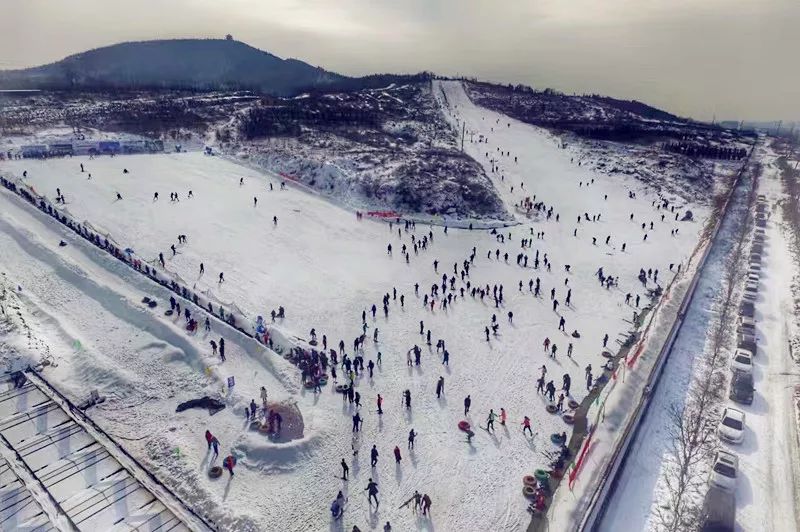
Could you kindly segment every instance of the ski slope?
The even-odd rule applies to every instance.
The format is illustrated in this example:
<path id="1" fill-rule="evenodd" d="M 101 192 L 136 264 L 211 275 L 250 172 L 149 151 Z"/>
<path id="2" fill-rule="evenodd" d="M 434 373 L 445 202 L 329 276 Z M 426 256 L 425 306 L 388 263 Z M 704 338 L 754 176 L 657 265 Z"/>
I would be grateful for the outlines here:
<path id="1" fill-rule="evenodd" d="M 288 312 L 280 330 L 306 337 L 312 327 L 335 348 L 341 338 L 352 356 L 352 340 L 362 333 L 361 312 L 367 310 L 365 361 L 384 355 L 373 378 L 358 377 L 364 426 L 357 441 L 352 439 L 351 418 L 355 410 L 328 386 L 319 396 L 301 388 L 299 371 L 253 342 L 216 324 L 212 333 L 185 337 L 179 319 L 160 316 L 169 293 L 89 246 L 4 191 L 0 195 L 0 265 L 58 325 L 65 347 L 77 336 L 88 352 L 59 351 L 56 378 L 75 393 L 98 386 L 111 400 L 94 412 L 120 435 L 140 440 L 130 445 L 196 507 L 204 508 L 226 530 L 322 530 L 377 529 L 390 520 L 394 530 L 520 530 L 528 526 L 527 502 L 521 495 L 521 477 L 547 465 L 550 433 L 570 430 L 559 418 L 545 413 L 546 400 L 534 390 L 543 364 L 559 390 L 563 373 L 572 376 L 572 397 L 579 401 L 585 396 L 584 369 L 590 363 L 599 372 L 604 333 L 613 351 L 630 331 L 634 307 L 623 302 L 627 292 L 648 299 L 637 277 L 640 268 L 659 269 L 659 284 L 671 280 L 670 263 L 680 264 L 692 251 L 709 210 L 702 205 L 691 205 L 695 222 L 675 222 L 673 213 L 655 209 L 656 194 L 631 178 L 599 175 L 571 163 L 568 154 L 545 132 L 471 104 L 458 82 L 436 82 L 445 115 L 474 136 L 464 149 L 484 166 L 512 212 L 516 203 L 534 194 L 555 212 L 549 221 L 520 218 L 520 224 L 503 230 L 504 243 L 488 231 L 422 226 L 410 231 L 356 216 L 314 195 L 291 187 L 281 191 L 280 178 L 198 153 L 4 162 L 0 172 L 19 177 L 53 199 L 58 187 L 66 198 L 66 209 L 153 264 L 163 252 L 167 270 L 226 303 L 234 302 L 252 321 L 282 304 Z M 275 398 L 296 402 L 304 418 L 305 437 L 288 443 L 274 443 L 245 429 L 243 408 L 264 384 Z M 449 308 L 423 308 L 422 296 L 458 263 L 456 290 L 463 286 L 460 266 L 475 246 L 477 252 L 467 280 L 474 286 L 504 286 L 504 303 L 495 309 L 491 299 L 457 295 Z M 203 473 L 208 461 L 203 433 L 208 427 L 240 461 L 234 478 L 212 481 Z M 174 404 L 204 393 L 217 394 L 227 376 L 236 377 L 236 387 L 224 397 L 230 407 L 211 418 L 202 410 L 174 414 Z M 478 429 L 470 445 L 455 425 L 463 419 L 484 427 L 489 409 L 504 408 L 510 421 L 493 434 Z M 418 489 L 434 501 L 430 519 L 398 507 Z M 449 367 L 419 333 L 421 319 L 434 340 L 444 339 L 451 355 Z M 403 243 L 410 247 L 412 236 L 434 235 L 432 243 L 405 261 L 400 252 Z M 349 498 L 343 519 L 332 523 L 328 507 L 339 489 Z M 228 362 L 211 356 L 208 340 L 227 334 Z M 379 483 L 380 508 L 369 507 L 364 489 L 370 476 Z M 421 366 L 406 366 L 406 352 L 416 344 L 424 349 Z M 144 294 L 159 298 L 158 312 L 143 310 L 137 303 Z M 620 284 L 607 290 L 596 279 L 599 266 Z M 535 439 L 523 437 L 520 422 L 525 414 L 533 420 Z M 486 341 L 483 330 L 496 313 L 500 332 Z M 552 271 L 531 266 L 537 250 L 551 261 Z M 543 295 L 537 299 L 528 290 L 528 281 L 540 277 Z M 541 346 L 546 336 L 559 346 L 555 361 Z M 339 481 L 341 458 L 350 463 L 350 482 Z M 414 451 L 406 449 L 406 436 L 413 427 L 419 434 Z M 445 395 L 438 401 L 433 390 L 440 375 L 445 377 Z M 369 466 L 369 451 L 374 443 L 381 455 L 376 469 Z M 384 318 L 380 297 L 397 289 Z M 401 409 L 401 392 L 411 390 L 412 410 Z M 376 394 L 385 397 L 383 416 L 375 414 Z M 530 256 L 527 269 L 515 262 L 520 251 Z M 462 400 L 470 394 L 473 407 L 465 419 Z M 402 450 L 402 463 L 391 463 L 395 444 Z M 575 222 L 584 212 L 601 220 Z M 522 238 L 533 238 L 531 249 L 520 249 Z M 551 288 L 562 305 L 552 311 Z M 567 289 L 572 289 L 572 306 L 563 304 Z M 560 314 L 566 319 L 565 332 L 557 330 Z M 569 341 L 575 345 L 572 359 L 565 357 Z M 177 245 L 178 234 L 187 234 L 187 244 Z M 379 310 L 374 320 L 368 310 L 373 303 Z M 178 192 L 180 202 L 169 201 L 170 192 Z M 380 330 L 377 344 L 371 341 L 374 328 Z M 122 348 L 128 334 L 136 341 Z M 354 462 L 351 444 L 360 450 Z M 579 330 L 578 340 L 566 333 Z"/>

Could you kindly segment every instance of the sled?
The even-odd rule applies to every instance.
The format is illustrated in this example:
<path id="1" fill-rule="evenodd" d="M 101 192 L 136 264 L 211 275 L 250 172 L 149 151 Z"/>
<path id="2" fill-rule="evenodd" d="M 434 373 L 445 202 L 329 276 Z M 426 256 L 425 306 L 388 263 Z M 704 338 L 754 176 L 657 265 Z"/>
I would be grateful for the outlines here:
<path id="1" fill-rule="evenodd" d="M 568 402 L 568 406 L 571 410 L 575 410 L 576 409 L 580 406 L 578 402 L 573 399 L 570 399 Z"/>
<path id="2" fill-rule="evenodd" d="M 546 411 L 551 414 L 555 414 L 557 411 L 557 410 L 556 406 L 552 404 L 548 404 L 546 407 Z"/>
<path id="3" fill-rule="evenodd" d="M 166 316 L 172 316 L 174 313 L 175 312 L 171 309 L 169 309 L 164 312 L 165 317 Z"/>
<path id="4" fill-rule="evenodd" d="M 458 423 L 458 428 L 463 431 L 465 432 L 469 432 L 471 427 L 469 422 L 463 420 Z"/>
<path id="5" fill-rule="evenodd" d="M 530 475 L 527 475 L 523 477 L 523 484 L 527 486 L 535 486 L 537 482 L 537 480 L 534 476 Z"/>
<path id="6" fill-rule="evenodd" d="M 533 486 L 529 485 L 524 485 L 522 489 L 523 496 L 530 498 L 534 497 L 536 494 L 536 490 Z"/>
<path id="7" fill-rule="evenodd" d="M 218 478 L 222 475 L 223 471 L 222 467 L 218 466 L 212 466 L 208 471 L 208 476 L 213 479 L 217 479 Z"/>
<path id="8" fill-rule="evenodd" d="M 566 413 L 562 415 L 562 419 L 565 423 L 569 425 L 573 425 L 575 421 L 574 415 L 570 413 Z"/>

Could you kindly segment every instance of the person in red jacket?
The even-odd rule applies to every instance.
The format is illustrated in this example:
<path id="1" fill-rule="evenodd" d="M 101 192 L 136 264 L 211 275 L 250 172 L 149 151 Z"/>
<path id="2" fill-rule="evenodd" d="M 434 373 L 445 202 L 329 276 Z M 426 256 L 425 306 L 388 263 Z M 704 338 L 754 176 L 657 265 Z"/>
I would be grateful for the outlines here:
<path id="1" fill-rule="evenodd" d="M 401 459 L 401 454 L 400 450 L 398 446 L 395 446 L 394 450 L 394 454 L 395 458 L 397 464 L 399 464 L 402 458 Z"/>
<path id="2" fill-rule="evenodd" d="M 522 426 L 523 424 L 523 435 L 527 429 L 527 431 L 531 436 L 532 437 L 533 436 L 530 422 L 530 418 L 528 416 L 524 416 L 524 418 L 521 424 Z"/>
<path id="3" fill-rule="evenodd" d="M 206 430 L 205 433 L 205 438 L 207 442 L 208 448 L 209 449 L 211 448 L 213 436 L 211 432 L 208 430 Z"/>
<path id="4" fill-rule="evenodd" d="M 231 477 L 234 475 L 233 470 L 236 464 L 236 459 L 233 455 L 228 455 L 223 461 L 223 467 L 229 471 Z"/>

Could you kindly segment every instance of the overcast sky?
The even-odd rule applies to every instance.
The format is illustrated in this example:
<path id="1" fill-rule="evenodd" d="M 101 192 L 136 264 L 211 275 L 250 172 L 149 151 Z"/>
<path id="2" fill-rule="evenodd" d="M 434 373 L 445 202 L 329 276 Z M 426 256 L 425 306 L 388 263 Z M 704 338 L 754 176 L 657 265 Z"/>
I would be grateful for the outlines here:
<path id="1" fill-rule="evenodd" d="M 54 61 L 70 54 L 122 41 L 185 37 L 221 37 L 225 34 L 282 57 L 294 57 L 342 74 L 357 75 L 378 72 L 414 72 L 424 70 L 560 89 L 565 92 L 600 93 L 627 99 L 638 99 L 676 113 L 699 118 L 800 119 L 800 0 L 144 0 L 2 0 L 0 15 L 0 68 L 20 68 Z"/>

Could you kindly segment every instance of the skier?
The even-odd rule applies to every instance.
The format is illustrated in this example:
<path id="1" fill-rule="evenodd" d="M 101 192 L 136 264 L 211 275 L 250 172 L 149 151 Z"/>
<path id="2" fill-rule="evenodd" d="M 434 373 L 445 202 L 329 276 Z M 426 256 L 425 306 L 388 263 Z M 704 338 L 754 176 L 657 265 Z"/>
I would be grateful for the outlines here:
<path id="1" fill-rule="evenodd" d="M 343 457 L 341 461 L 342 473 L 342 480 L 348 480 L 349 468 L 344 458 Z"/>
<path id="2" fill-rule="evenodd" d="M 209 430 L 206 430 L 205 433 L 205 438 L 207 442 L 208 448 L 209 449 L 211 449 L 211 443 L 213 438 L 214 438 L 212 434 Z"/>
<path id="3" fill-rule="evenodd" d="M 531 426 L 530 418 L 528 416 L 524 416 L 524 418 L 521 424 L 523 425 L 523 434 L 524 434 L 526 430 L 527 430 L 531 437 L 533 437 Z"/>
<path id="4" fill-rule="evenodd" d="M 219 442 L 217 438 L 216 437 L 212 437 L 211 441 L 211 445 L 213 449 L 213 454 L 212 461 L 216 460 L 219 454 Z"/>
<path id="5" fill-rule="evenodd" d="M 501 407 L 500 412 L 500 421 L 501 425 L 505 426 L 506 422 L 507 416 L 505 409 Z"/>
<path id="6" fill-rule="evenodd" d="M 226 358 L 225 357 L 225 343 L 224 338 L 221 337 L 219 343 L 219 352 L 222 362 L 225 362 Z"/>
<path id="7" fill-rule="evenodd" d="M 236 464 L 236 458 L 232 455 L 228 455 L 223 461 L 223 467 L 229 471 L 230 475 L 231 478 L 234 474 L 233 470 Z"/>
<path id="8" fill-rule="evenodd" d="M 222 283 L 224 280 L 224 272 L 220 272 L 219 276 L 219 280 L 218 283 Z"/>
<path id="9" fill-rule="evenodd" d="M 440 398 L 444 390 L 444 380 L 443 376 L 440 376 L 437 382 L 436 388 L 436 392 L 437 398 Z"/>
<path id="10" fill-rule="evenodd" d="M 377 450 L 376 445 L 373 445 L 370 453 L 371 459 L 371 467 L 374 467 L 373 468 L 377 465 L 378 459 L 379 454 Z"/>
<path id="11" fill-rule="evenodd" d="M 428 494 L 424 494 L 422 498 L 422 506 L 421 504 L 423 516 L 424 515 L 429 515 L 430 512 L 431 500 Z"/>
<path id="12" fill-rule="evenodd" d="M 497 416 L 491 408 L 487 418 L 487 432 L 490 428 L 493 432 L 494 430 L 494 421 Z"/>
<path id="13" fill-rule="evenodd" d="M 382 408 L 383 399 L 381 395 L 379 394 L 378 393 L 376 403 L 377 401 L 377 412 L 379 415 L 383 413 Z"/>
<path id="14" fill-rule="evenodd" d="M 408 440 L 408 448 L 410 449 L 414 449 L 414 445 L 415 439 L 417 435 L 413 428 L 409 431 Z"/>
<path id="15" fill-rule="evenodd" d="M 469 412 L 471 404 L 471 398 L 469 394 L 464 400 L 464 415 L 467 416 Z"/>
<path id="16" fill-rule="evenodd" d="M 395 446 L 394 450 L 394 454 L 396 462 L 396 464 L 399 464 L 401 461 L 401 454 L 400 450 L 398 446 Z"/>
<path id="17" fill-rule="evenodd" d="M 332 504 L 330 509 L 334 519 L 338 519 L 342 515 L 345 502 L 344 497 L 341 491 L 339 491 L 336 498 Z"/>
<path id="18" fill-rule="evenodd" d="M 378 488 L 376 483 L 370 477 L 367 488 L 363 491 L 368 491 L 368 499 L 370 507 L 374 498 L 376 507 L 380 505 L 377 496 L 378 492 Z"/>

